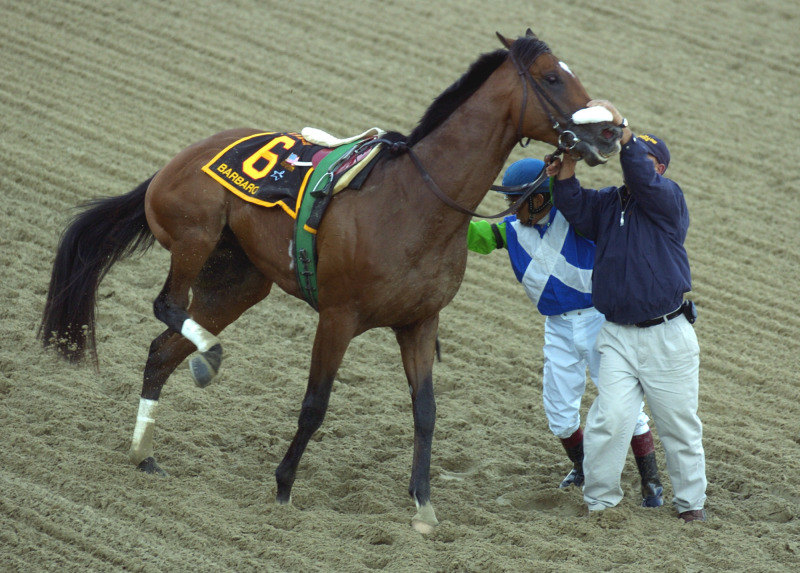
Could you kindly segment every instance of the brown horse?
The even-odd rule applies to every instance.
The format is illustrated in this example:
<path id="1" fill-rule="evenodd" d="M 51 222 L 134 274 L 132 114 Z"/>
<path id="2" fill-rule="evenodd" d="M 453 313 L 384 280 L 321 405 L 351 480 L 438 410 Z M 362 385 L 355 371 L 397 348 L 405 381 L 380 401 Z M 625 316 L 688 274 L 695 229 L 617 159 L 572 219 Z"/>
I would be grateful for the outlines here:
<path id="1" fill-rule="evenodd" d="M 479 205 L 517 142 L 534 139 L 564 148 L 595 166 L 619 150 L 620 129 L 601 120 L 579 121 L 574 112 L 584 109 L 590 99 L 576 76 L 530 30 L 513 42 L 498 35 L 506 48 L 482 55 L 463 76 L 436 98 L 409 137 L 394 135 L 405 143 L 375 165 L 360 190 L 346 189 L 333 197 L 317 233 L 319 316 L 307 385 L 296 434 L 276 472 L 278 503 L 288 503 L 299 462 L 311 436 L 323 423 L 334 378 L 351 339 L 372 328 L 389 327 L 395 332 L 410 390 L 414 424 L 414 452 L 409 491 L 418 508 L 411 524 L 427 533 L 438 523 L 430 502 L 429 468 L 435 417 L 432 366 L 440 311 L 453 299 L 463 279 L 467 257 L 466 238 L 470 211 Z M 151 178 L 126 195 L 95 200 L 66 228 L 58 247 L 40 333 L 45 346 L 53 345 L 71 361 L 80 361 L 88 350 L 95 359 L 94 320 L 95 298 L 99 282 L 116 261 L 158 241 L 172 256 L 165 285 L 154 303 L 154 315 L 168 326 L 151 344 L 144 371 L 140 405 L 130 451 L 131 461 L 147 473 L 163 473 L 153 458 L 153 432 L 156 409 L 162 387 L 178 365 L 196 351 L 189 363 L 198 385 L 205 386 L 217 374 L 223 353 L 217 335 L 249 308 L 266 297 L 274 283 L 291 295 L 302 297 L 291 251 L 295 221 L 280 209 L 266 208 L 244 201 L 202 172 L 201 167 L 228 145 L 258 130 L 240 129 L 218 133 L 183 150 Z"/>

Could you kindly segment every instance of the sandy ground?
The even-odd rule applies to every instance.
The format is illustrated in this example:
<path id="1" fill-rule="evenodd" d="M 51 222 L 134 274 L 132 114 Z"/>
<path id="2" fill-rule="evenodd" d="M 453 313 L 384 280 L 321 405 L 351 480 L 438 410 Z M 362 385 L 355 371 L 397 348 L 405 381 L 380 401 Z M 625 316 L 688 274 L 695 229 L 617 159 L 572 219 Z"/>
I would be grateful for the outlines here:
<path id="1" fill-rule="evenodd" d="M 800 4 L 794 1 L 666 2 L 645 9 L 640 2 L 407 1 L 329 2 L 323 11 L 302 0 L 279 7 L 257 2 L 0 1 L 4 23 L 0 35 L 0 319 L 0 571 L 78 570 L 105 571 L 595 571 L 794 571 L 800 567 L 800 388 L 800 288 L 798 138 Z M 708 466 L 708 522 L 683 525 L 668 504 L 658 511 L 637 508 L 635 465 L 630 458 L 623 477 L 627 494 L 620 507 L 586 518 L 579 490 L 561 491 L 554 487 L 569 468 L 560 445 L 547 429 L 540 390 L 542 319 L 535 313 L 502 255 L 471 255 L 461 290 L 440 318 L 444 360 L 435 366 L 438 412 L 432 464 L 432 495 L 441 526 L 426 538 L 408 526 L 414 509 L 406 491 L 411 461 L 412 420 L 404 376 L 392 332 L 374 330 L 354 340 L 337 378 L 327 419 L 304 455 L 290 508 L 275 505 L 274 470 L 292 437 L 305 384 L 316 316 L 306 304 L 277 291 L 223 333 L 226 360 L 220 382 L 201 392 L 181 365 L 163 391 L 155 451 L 170 476 L 161 480 L 135 471 L 126 460 L 149 341 L 162 330 L 150 309 L 167 273 L 167 254 L 160 248 L 116 266 L 101 285 L 98 315 L 99 372 L 59 361 L 35 340 L 57 239 L 77 204 L 97 196 L 123 194 L 150 175 L 187 144 L 238 125 L 292 131 L 309 124 L 347 137 L 374 125 L 409 133 L 431 101 L 482 53 L 499 48 L 494 32 L 517 36 L 530 25 L 581 78 L 592 96 L 613 99 L 637 131 L 656 131 L 672 146 L 671 176 L 684 187 L 693 220 L 688 239 L 702 352 L 700 408 Z M 584 184 L 600 185 L 620 180 L 618 163 L 580 170 Z M 549 153 L 547 145 L 514 150 L 510 160 Z M 490 195 L 482 207 L 499 209 L 503 201 Z"/>

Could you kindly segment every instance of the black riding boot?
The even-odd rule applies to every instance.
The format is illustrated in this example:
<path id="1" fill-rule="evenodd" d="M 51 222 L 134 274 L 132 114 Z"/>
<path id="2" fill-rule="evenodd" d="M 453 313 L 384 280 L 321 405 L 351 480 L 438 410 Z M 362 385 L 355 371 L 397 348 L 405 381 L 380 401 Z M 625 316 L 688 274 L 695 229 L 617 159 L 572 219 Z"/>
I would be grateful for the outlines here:
<path id="1" fill-rule="evenodd" d="M 654 451 L 643 456 L 636 456 L 635 460 L 641 477 L 642 507 L 659 507 L 663 505 L 663 488 L 660 480 Z"/>
<path id="2" fill-rule="evenodd" d="M 583 460 L 584 456 L 583 443 L 582 441 L 575 445 L 569 447 L 565 444 L 565 440 L 561 439 L 562 443 L 569 458 L 573 463 L 573 468 L 565 478 L 560 483 L 559 488 L 567 488 L 571 485 L 578 487 L 582 487 L 584 483 Z"/>

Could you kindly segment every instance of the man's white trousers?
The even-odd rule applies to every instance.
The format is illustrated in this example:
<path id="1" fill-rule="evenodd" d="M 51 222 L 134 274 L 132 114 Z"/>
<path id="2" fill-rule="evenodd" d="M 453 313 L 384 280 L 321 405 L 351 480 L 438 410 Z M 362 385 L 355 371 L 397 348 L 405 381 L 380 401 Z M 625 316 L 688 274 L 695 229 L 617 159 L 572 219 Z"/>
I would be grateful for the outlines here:
<path id="1" fill-rule="evenodd" d="M 598 396 L 588 412 L 584 441 L 585 500 L 591 510 L 599 510 L 617 505 L 623 496 L 620 480 L 633 430 L 643 396 L 647 401 L 666 454 L 666 464 L 674 492 L 673 503 L 678 512 L 704 508 L 706 486 L 705 460 L 702 442 L 702 424 L 697 414 L 699 378 L 699 348 L 694 327 L 681 315 L 665 323 L 646 328 L 628 326 L 607 322 L 600 331 L 597 344 L 601 356 L 599 373 Z"/>

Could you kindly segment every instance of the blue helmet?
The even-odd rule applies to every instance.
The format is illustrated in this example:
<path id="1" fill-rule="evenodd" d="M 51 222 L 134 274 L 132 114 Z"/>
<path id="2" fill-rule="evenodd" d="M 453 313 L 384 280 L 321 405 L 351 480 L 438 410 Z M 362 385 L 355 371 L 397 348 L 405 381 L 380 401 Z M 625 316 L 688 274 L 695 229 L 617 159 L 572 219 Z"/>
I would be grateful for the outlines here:
<path id="1" fill-rule="evenodd" d="M 509 166 L 504 175 L 502 181 L 502 186 L 514 187 L 531 183 L 537 179 L 545 168 L 545 164 L 542 160 L 535 158 L 524 158 L 513 163 Z M 537 193 L 549 193 L 549 179 L 545 179 L 535 191 Z M 524 191 L 512 190 L 503 190 L 499 192 L 509 195 L 520 195 Z"/>

